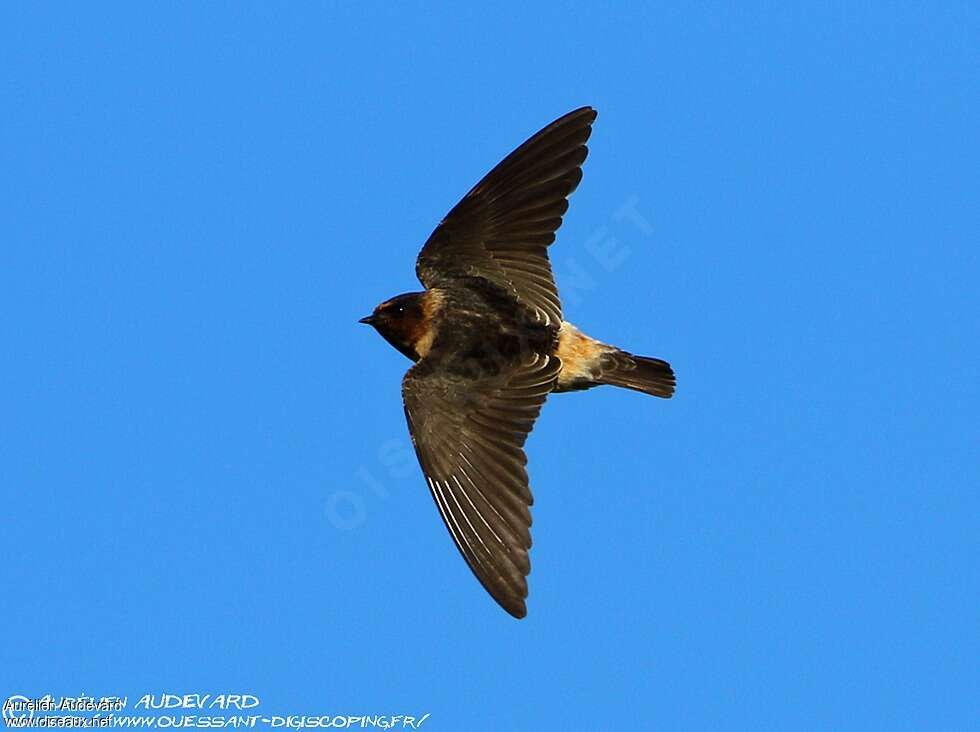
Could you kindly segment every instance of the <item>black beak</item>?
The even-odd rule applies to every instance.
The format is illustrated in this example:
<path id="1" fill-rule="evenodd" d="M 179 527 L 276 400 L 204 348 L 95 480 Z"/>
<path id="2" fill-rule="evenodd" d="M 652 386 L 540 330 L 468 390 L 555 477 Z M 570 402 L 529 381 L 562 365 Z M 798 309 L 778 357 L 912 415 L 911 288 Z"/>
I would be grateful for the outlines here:
<path id="1" fill-rule="evenodd" d="M 357 322 L 370 325 L 373 325 L 374 319 L 373 313 L 372 315 L 367 316 L 360 319 Z"/>

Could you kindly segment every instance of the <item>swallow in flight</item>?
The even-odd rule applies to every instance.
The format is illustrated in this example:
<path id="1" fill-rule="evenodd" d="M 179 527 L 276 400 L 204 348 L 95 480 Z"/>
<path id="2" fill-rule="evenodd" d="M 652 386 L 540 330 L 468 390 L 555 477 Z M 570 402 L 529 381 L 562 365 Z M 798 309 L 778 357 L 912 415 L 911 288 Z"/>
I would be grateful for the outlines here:
<path id="1" fill-rule="evenodd" d="M 580 179 L 596 110 L 584 106 L 554 121 L 512 152 L 463 197 L 435 229 L 417 257 L 416 274 L 426 290 L 389 298 L 359 322 L 369 324 L 396 349 L 415 362 L 403 378 L 402 393 L 410 434 L 427 484 L 453 541 L 484 588 L 509 613 L 518 619 L 526 615 L 532 496 L 528 485 L 524 444 L 548 394 L 613 385 L 668 399 L 675 392 L 675 375 L 664 360 L 637 356 L 591 338 L 565 320 L 547 252 Z"/>

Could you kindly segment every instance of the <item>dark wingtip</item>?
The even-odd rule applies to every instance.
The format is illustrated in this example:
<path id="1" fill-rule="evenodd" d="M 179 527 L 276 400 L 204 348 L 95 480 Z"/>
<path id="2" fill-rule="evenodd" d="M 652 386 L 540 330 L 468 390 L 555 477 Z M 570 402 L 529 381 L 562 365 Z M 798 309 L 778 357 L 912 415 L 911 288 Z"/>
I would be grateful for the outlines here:
<path id="1" fill-rule="evenodd" d="M 590 125 L 594 122 L 597 117 L 597 110 L 589 105 L 580 107 L 569 112 L 554 121 L 549 127 L 553 127 L 562 126 L 571 122 L 576 123 L 585 122 L 585 124 Z"/>

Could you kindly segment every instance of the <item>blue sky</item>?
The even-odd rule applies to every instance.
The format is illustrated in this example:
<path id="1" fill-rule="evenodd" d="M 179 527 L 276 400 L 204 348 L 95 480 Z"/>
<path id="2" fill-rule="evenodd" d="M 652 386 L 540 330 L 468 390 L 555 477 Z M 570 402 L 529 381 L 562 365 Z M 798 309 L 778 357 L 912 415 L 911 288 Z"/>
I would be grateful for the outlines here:
<path id="1" fill-rule="evenodd" d="M 978 387 L 978 11 L 974 3 L 701 6 L 486 5 L 253 3 L 32 5 L 0 10 L 0 212 L 5 232 L 0 280 L 4 343 L 0 485 L 9 520 L 0 537 L 3 642 L 0 694 L 255 693 L 265 714 L 430 714 L 426 730 L 633 729 L 965 729 L 976 725 L 980 646 Z M 398 390 L 407 361 L 357 320 L 385 297 L 418 288 L 413 263 L 420 244 L 457 199 L 506 153 L 554 117 L 586 103 L 599 110 L 584 176 L 552 253 L 569 318 L 600 339 L 672 362 L 679 379 L 677 397 L 668 402 L 610 388 L 551 398 L 526 446 L 536 500 L 529 617 L 515 622 L 486 596 L 454 550 L 410 453 Z M 595 258 L 596 241 L 620 253 L 612 263 Z"/>

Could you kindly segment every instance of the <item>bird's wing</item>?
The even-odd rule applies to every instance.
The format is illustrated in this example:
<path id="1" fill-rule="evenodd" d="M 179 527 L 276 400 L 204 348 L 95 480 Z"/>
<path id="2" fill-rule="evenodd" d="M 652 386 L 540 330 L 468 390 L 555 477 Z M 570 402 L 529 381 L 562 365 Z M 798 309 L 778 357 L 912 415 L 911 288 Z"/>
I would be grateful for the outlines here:
<path id="1" fill-rule="evenodd" d="M 576 188 L 582 177 L 581 166 L 588 153 L 586 145 L 596 113 L 591 107 L 584 107 L 567 114 L 541 130 L 504 159 L 459 202 L 433 232 L 419 254 L 416 267 L 418 277 L 427 288 L 444 286 L 461 277 L 481 277 L 491 281 L 511 294 L 542 324 L 561 324 L 561 306 L 547 252 L 568 206 L 567 198 Z"/>
<path id="2" fill-rule="evenodd" d="M 530 570 L 529 557 L 532 494 L 529 489 L 523 445 L 557 376 L 561 360 L 551 356 L 531 353 L 521 364 L 496 374 L 473 378 L 450 377 L 424 360 L 409 370 L 404 379 L 402 390 L 408 424 L 418 458 L 436 504 L 454 542 L 483 586 L 506 611 L 519 618 L 526 614 L 527 576 Z"/>

